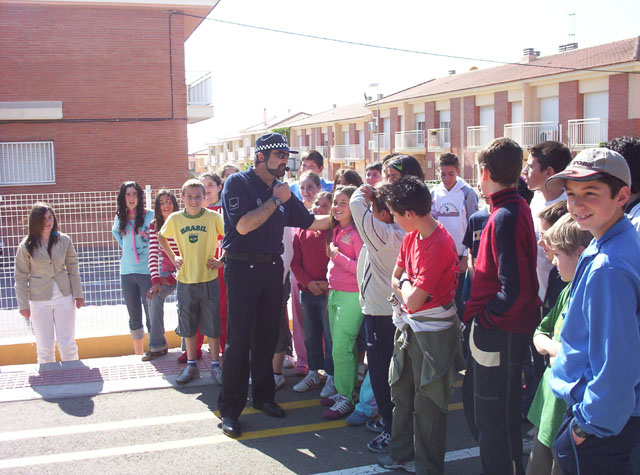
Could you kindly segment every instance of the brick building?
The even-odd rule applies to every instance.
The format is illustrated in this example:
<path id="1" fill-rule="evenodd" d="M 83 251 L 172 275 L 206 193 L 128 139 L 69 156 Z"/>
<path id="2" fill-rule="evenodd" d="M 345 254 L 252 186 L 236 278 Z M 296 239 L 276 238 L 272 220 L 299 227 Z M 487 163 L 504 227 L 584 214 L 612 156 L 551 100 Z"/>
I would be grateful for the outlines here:
<path id="1" fill-rule="evenodd" d="M 19 193 L 115 190 L 124 179 L 157 186 L 179 187 L 188 175 L 187 142 L 187 124 L 210 117 L 213 109 L 208 98 L 188 102 L 188 97 L 199 92 L 185 87 L 184 43 L 202 20 L 182 14 L 206 16 L 214 6 L 215 0 L 130 1 L 124 0 L 91 1 L 23 0 L 1 0 L 0 5 L 0 160 L 0 189 L 3 194 Z M 211 88 L 210 79 L 193 83 L 201 90 Z"/>
<path id="2" fill-rule="evenodd" d="M 514 139 L 525 149 L 545 140 L 558 140 L 567 144 L 572 151 L 595 146 L 612 138 L 624 135 L 640 136 L 640 36 L 629 39 L 577 50 L 577 44 L 563 45 L 559 54 L 541 57 L 531 48 L 526 49 L 520 62 L 457 74 L 453 70 L 448 77 L 434 79 L 385 97 L 378 101 L 367 104 L 373 115 L 380 109 L 380 135 L 372 138 L 369 149 L 374 150 L 379 141 L 382 156 L 390 151 L 413 154 L 421 161 L 427 178 L 435 178 L 438 155 L 449 150 L 461 158 L 464 178 L 475 179 L 474 155 L 495 137 L 507 136 Z"/>

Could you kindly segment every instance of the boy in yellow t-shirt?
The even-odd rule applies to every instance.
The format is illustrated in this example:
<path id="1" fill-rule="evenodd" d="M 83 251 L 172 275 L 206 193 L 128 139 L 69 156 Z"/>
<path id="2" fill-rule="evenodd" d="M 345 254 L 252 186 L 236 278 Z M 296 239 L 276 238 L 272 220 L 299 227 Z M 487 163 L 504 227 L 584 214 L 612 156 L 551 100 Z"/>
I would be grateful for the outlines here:
<path id="1" fill-rule="evenodd" d="M 175 380 L 179 384 L 185 384 L 200 376 L 196 363 L 196 332 L 199 326 L 201 333 L 209 338 L 210 348 L 219 348 L 220 323 L 219 306 L 219 290 L 217 280 L 217 271 L 223 264 L 214 257 L 219 235 L 224 235 L 224 224 L 220 214 L 203 207 L 205 188 L 199 180 L 190 179 L 182 186 L 182 199 L 185 204 L 184 210 L 173 213 L 168 217 L 158 235 L 158 240 L 162 248 L 178 270 L 177 277 L 178 325 L 176 333 L 185 339 L 188 361 L 187 367 L 182 370 Z M 219 363 L 219 350 L 211 352 L 211 372 L 215 382 L 218 378 L 215 376 L 221 373 Z M 180 256 L 176 256 L 169 244 L 167 238 L 173 238 L 179 248 Z"/>

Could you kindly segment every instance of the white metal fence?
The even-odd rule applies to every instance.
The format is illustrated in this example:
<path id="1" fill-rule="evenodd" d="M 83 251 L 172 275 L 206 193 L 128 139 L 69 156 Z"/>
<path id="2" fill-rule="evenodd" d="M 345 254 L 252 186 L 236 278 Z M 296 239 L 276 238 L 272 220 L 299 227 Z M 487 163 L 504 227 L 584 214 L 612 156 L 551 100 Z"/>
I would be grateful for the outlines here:
<path id="1" fill-rule="evenodd" d="M 120 287 L 119 262 L 121 252 L 112 234 L 112 228 L 116 210 L 117 191 L 109 192 L 87 192 L 10 194 L 0 196 L 0 299 L 0 344 L 8 344 L 34 341 L 30 325 L 18 312 L 14 286 L 14 264 L 17 247 L 27 233 L 29 212 L 34 202 L 43 201 L 52 206 L 56 214 L 60 231 L 70 235 L 77 253 L 85 302 L 85 306 L 77 312 L 76 325 L 76 337 L 128 333 L 128 318 Z M 166 304 L 165 324 L 167 329 L 174 327 L 177 321 L 175 305 Z M 147 188 L 146 207 L 150 210 L 156 193 Z M 179 201 L 180 195 L 179 190 L 172 190 Z M 169 301 L 176 300 L 172 296 Z"/>

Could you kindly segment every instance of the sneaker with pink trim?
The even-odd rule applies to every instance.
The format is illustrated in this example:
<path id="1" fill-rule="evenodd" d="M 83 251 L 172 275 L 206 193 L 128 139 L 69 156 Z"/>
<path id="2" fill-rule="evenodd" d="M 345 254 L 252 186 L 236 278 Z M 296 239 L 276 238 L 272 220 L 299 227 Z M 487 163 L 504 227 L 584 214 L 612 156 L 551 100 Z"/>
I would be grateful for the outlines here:
<path id="1" fill-rule="evenodd" d="M 334 405 L 329 408 L 330 409 L 325 410 L 323 414 L 325 418 L 332 419 L 338 419 L 347 416 L 353 412 L 355 408 L 355 404 L 349 401 L 346 396 L 339 395 Z"/>

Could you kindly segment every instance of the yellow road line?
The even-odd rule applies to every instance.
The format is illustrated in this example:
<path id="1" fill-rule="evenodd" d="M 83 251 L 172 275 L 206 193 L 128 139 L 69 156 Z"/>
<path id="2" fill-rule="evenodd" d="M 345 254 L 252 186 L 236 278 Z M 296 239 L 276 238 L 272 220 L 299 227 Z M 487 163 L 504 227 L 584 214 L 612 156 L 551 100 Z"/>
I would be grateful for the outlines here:
<path id="1" fill-rule="evenodd" d="M 211 436 L 162 442 L 101 449 L 39 456 L 35 456 L 0 460 L 0 469 L 13 468 L 83 460 L 161 451 L 208 445 L 214 445 L 227 442 L 231 443 L 233 440 L 221 434 Z M 343 420 L 339 420 L 314 424 L 310 424 L 249 432 L 246 433 L 236 440 L 247 440 L 303 433 L 344 427 L 348 424 Z"/>
<path id="2" fill-rule="evenodd" d="M 321 405 L 320 399 L 312 399 L 308 400 L 294 401 L 280 404 L 282 408 L 286 410 L 290 410 L 310 407 L 319 406 Z M 264 412 L 250 407 L 243 409 L 241 415 L 258 414 Z M 212 411 L 219 419 L 220 415 L 219 411 Z"/>
<path id="3" fill-rule="evenodd" d="M 4 432 L 0 433 L 0 442 L 37 438 L 53 437 L 113 430 L 120 430 L 158 425 L 163 425 L 185 423 L 194 421 L 209 420 L 220 417 L 219 411 L 202 412 L 144 418 L 99 423 L 43 428 Z M 320 399 L 309 399 L 284 403 L 280 405 L 287 410 L 293 410 L 320 406 Z M 449 411 L 462 410 L 462 403 L 453 403 L 448 406 Z M 251 408 L 247 408 L 241 414 L 246 415 L 256 414 L 262 412 Z"/>

